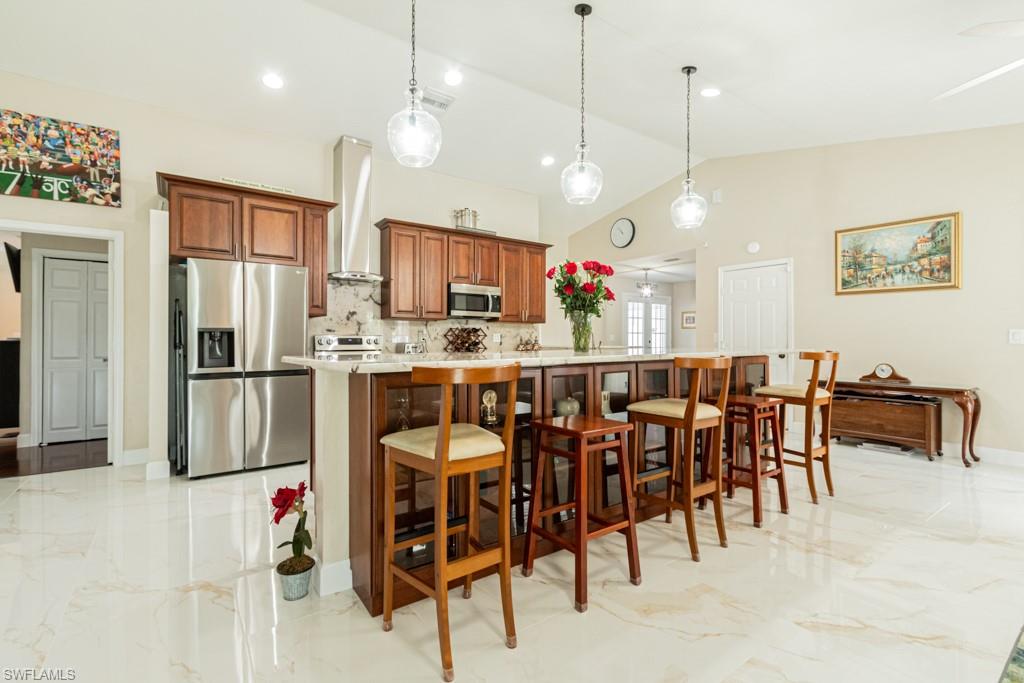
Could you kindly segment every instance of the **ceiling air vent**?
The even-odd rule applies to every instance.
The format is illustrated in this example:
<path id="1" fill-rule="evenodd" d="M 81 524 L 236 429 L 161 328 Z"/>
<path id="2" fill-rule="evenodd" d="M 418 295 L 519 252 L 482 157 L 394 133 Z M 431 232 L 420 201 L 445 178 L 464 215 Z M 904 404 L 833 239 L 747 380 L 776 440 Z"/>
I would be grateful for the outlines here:
<path id="1" fill-rule="evenodd" d="M 425 108 L 436 116 L 442 115 L 447 112 L 454 102 L 456 97 L 430 87 L 423 88 L 423 98 L 422 102 Z"/>

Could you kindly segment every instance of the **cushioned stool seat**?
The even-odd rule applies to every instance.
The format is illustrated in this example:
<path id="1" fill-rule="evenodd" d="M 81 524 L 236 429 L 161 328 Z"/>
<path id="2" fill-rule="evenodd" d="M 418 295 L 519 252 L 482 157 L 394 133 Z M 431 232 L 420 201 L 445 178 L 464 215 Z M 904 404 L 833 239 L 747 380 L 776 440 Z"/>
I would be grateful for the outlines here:
<path id="1" fill-rule="evenodd" d="M 807 394 L 807 384 L 778 384 L 759 387 L 753 392 L 757 395 L 771 396 L 782 398 L 804 398 Z M 817 399 L 830 397 L 830 393 L 826 390 L 820 387 L 815 390 L 815 398 Z"/>
<path id="2" fill-rule="evenodd" d="M 474 424 L 464 423 L 451 424 L 449 455 L 449 461 L 459 460 L 504 452 L 505 446 L 500 436 Z M 430 426 L 392 433 L 382 437 L 381 443 L 392 448 L 433 459 L 435 454 L 438 426 Z"/>
<path id="3" fill-rule="evenodd" d="M 688 399 L 672 398 L 664 398 L 639 401 L 627 406 L 628 411 L 679 419 L 683 419 L 688 403 Z M 722 413 L 716 406 L 701 402 L 695 408 L 695 420 L 701 420 L 719 417 Z"/>

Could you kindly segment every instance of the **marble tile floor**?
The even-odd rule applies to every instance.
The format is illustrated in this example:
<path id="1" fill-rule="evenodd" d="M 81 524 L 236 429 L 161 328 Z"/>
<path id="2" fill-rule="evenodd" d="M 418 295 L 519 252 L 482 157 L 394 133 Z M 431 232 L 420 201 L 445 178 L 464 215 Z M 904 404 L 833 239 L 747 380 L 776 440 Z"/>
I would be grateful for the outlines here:
<path id="1" fill-rule="evenodd" d="M 589 611 L 581 616 L 572 609 L 572 560 L 566 552 L 540 559 L 531 579 L 513 573 L 519 649 L 504 648 L 496 577 L 476 581 L 473 600 L 450 594 L 456 677 L 462 681 L 997 681 L 1024 620 L 1024 517 L 1019 515 L 1024 465 L 984 462 L 966 471 L 953 456 L 935 461 L 839 446 L 834 451 L 837 497 L 812 507 L 801 470 L 789 468 L 791 513 L 781 516 L 773 487 L 768 489 L 765 526 L 752 528 L 749 490 L 726 502 L 730 548 L 717 547 L 711 510 L 697 514 L 703 562 L 691 562 L 679 514 L 671 526 L 654 519 L 639 526 L 643 585 L 629 584 L 622 537 L 607 537 L 591 544 Z M 385 634 L 352 593 L 284 602 L 272 568 L 285 551 L 273 549 L 291 530 L 270 526 L 267 500 L 274 489 L 307 476 L 304 465 L 193 482 L 178 479 L 146 482 L 141 467 L 91 469 L 0 480 L 0 604 L 3 620 L 0 667 L 74 668 L 77 681 L 275 681 L 439 681 L 440 677 L 433 603 L 427 600 L 396 611 L 393 632 Z"/>

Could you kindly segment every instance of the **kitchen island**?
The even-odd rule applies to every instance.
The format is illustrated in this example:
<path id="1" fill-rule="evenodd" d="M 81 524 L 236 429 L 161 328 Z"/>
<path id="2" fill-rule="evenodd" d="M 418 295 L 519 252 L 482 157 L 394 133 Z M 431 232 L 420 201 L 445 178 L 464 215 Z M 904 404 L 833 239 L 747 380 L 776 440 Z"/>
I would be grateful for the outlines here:
<path id="1" fill-rule="evenodd" d="M 499 432 L 509 405 L 515 412 L 512 508 L 513 559 L 520 559 L 530 502 L 534 445 L 529 425 L 532 419 L 562 414 L 599 415 L 624 421 L 629 402 L 688 393 L 686 374 L 674 370 L 672 359 L 678 356 L 704 357 L 722 354 L 716 351 L 671 351 L 654 353 L 620 348 L 578 353 L 568 350 L 471 354 L 383 354 L 374 361 L 342 361 L 303 357 L 284 357 L 285 362 L 310 368 L 314 379 L 314 457 L 311 462 L 315 507 L 315 547 L 319 562 L 314 584 L 322 595 L 353 587 L 371 615 L 382 611 L 383 515 L 383 449 L 378 439 L 391 432 L 438 424 L 439 387 L 412 384 L 410 371 L 413 366 L 464 367 L 519 362 L 523 369 L 515 397 L 507 397 L 503 386 L 458 387 L 454 398 L 453 421 L 471 422 Z M 422 476 L 402 468 L 398 474 L 398 495 L 396 511 L 398 540 L 422 534 L 433 526 L 432 486 Z M 596 512 L 609 517 L 621 513 L 617 471 L 609 455 L 607 466 L 594 468 L 589 497 Z M 768 357 L 734 354 L 731 391 L 743 394 L 768 383 Z M 553 463 L 540 495 L 547 505 L 571 500 L 573 476 L 569 462 Z M 481 532 L 483 542 L 496 542 L 497 480 L 480 476 Z M 430 582 L 432 549 L 429 544 L 402 550 L 399 563 Z M 666 466 L 665 434 L 662 427 L 648 426 L 643 468 Z M 465 514 L 469 482 L 454 489 L 448 506 L 456 520 Z M 396 607 L 422 596 L 400 582 L 396 588 Z M 561 533 L 572 518 L 571 510 L 549 520 L 552 530 Z M 454 555 L 462 552 L 463 537 L 454 536 L 448 551 Z M 654 507 L 640 506 L 639 520 L 661 513 Z M 539 543 L 538 556 L 556 550 L 552 544 Z"/>

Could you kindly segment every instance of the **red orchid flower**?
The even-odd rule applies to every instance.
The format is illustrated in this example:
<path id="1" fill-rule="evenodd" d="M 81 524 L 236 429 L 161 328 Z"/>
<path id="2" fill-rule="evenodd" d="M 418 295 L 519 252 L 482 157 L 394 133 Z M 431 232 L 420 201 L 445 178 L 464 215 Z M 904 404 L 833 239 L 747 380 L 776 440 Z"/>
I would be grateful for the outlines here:
<path id="1" fill-rule="evenodd" d="M 288 487 L 280 487 L 270 501 L 275 509 L 274 518 L 273 520 L 275 524 L 279 523 L 293 508 L 295 501 L 299 495 L 299 491 L 294 488 Z M 305 487 L 303 482 L 300 486 L 304 491 Z"/>

